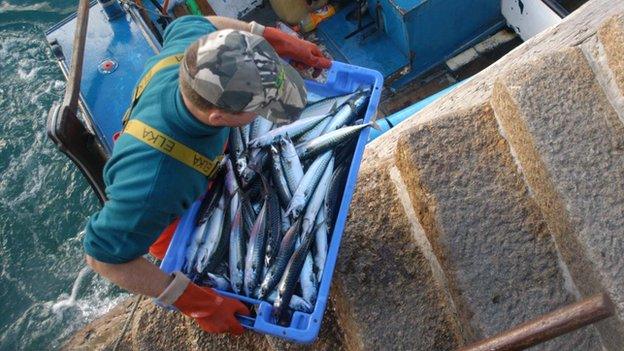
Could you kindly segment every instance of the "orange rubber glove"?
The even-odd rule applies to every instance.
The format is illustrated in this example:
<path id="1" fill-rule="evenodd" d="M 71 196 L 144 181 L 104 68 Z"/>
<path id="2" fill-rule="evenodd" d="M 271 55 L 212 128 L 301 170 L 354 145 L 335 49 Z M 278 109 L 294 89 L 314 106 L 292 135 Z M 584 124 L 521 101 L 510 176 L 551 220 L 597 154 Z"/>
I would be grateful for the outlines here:
<path id="1" fill-rule="evenodd" d="M 328 69 L 331 65 L 331 61 L 325 57 L 317 45 L 305 40 L 299 39 L 283 32 L 278 29 L 271 27 L 264 27 L 263 36 L 273 47 L 280 56 L 289 58 L 297 63 L 310 67 L 318 69 Z"/>
<path id="2" fill-rule="evenodd" d="M 247 315 L 251 314 L 244 304 L 237 300 L 218 295 L 213 289 L 205 287 L 201 287 L 193 283 L 182 272 L 174 272 L 174 279 L 161 295 L 156 300 L 162 304 L 175 306 L 182 313 L 195 319 L 195 320 L 204 331 L 211 333 L 223 333 L 228 332 L 239 335 L 245 331 L 240 323 L 236 318 L 234 314 Z"/>
<path id="3" fill-rule="evenodd" d="M 179 223 L 180 218 L 178 217 L 162 232 L 155 242 L 151 245 L 149 249 L 149 253 L 156 258 L 160 260 L 163 260 L 170 243 Z"/>

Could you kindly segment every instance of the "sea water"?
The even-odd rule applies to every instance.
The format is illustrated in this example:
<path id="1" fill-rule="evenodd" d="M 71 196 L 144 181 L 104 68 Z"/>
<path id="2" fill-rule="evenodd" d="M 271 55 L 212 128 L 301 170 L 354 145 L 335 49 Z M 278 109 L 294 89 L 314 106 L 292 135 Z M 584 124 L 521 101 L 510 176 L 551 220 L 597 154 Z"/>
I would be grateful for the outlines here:
<path id="1" fill-rule="evenodd" d="M 60 153 L 46 135 L 45 129 L 47 113 L 53 102 L 61 100 L 65 86 L 63 76 L 46 44 L 44 31 L 74 11 L 79 1 L 60 0 L 48 1 L 0 0 L 0 350 L 40 350 L 57 349 L 74 331 L 110 309 L 123 297 L 123 293 L 92 273 L 85 267 L 81 241 L 86 220 L 100 205 L 82 176 L 68 159 Z"/>

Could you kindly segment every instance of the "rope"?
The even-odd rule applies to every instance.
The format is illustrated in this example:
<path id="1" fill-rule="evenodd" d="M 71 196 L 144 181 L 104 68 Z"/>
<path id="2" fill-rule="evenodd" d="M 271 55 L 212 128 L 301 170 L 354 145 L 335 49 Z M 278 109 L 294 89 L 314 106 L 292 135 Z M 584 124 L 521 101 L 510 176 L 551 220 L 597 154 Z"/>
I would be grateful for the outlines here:
<path id="1" fill-rule="evenodd" d="M 112 351 L 117 351 L 119 346 L 125 335 L 129 326 L 131 320 L 132 320 L 135 313 L 140 303 L 144 296 L 138 294 L 130 313 L 127 317 L 121 332 L 116 341 Z M 145 255 L 144 257 L 153 264 L 157 265 L 159 264 L 159 260 L 155 258 L 150 255 Z"/>
<path id="2" fill-rule="evenodd" d="M 127 317 L 121 332 L 117 339 L 113 348 L 112 351 L 117 351 L 126 333 L 132 319 L 143 297 L 142 295 L 138 295 L 134 302 L 134 304 L 130 313 Z"/>

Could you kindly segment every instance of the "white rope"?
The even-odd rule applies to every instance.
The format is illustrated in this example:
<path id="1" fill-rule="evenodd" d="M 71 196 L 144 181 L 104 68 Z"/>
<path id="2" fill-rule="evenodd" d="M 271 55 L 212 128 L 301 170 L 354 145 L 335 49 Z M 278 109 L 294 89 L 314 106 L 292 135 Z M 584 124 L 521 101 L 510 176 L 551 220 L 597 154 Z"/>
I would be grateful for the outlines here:
<path id="1" fill-rule="evenodd" d="M 114 346 L 112 350 L 117 351 L 119 346 L 125 335 L 132 319 L 143 297 L 142 295 L 138 295 L 134 302 L 133 308 L 132 309 L 130 313 L 127 317 L 121 332 L 116 341 Z"/>

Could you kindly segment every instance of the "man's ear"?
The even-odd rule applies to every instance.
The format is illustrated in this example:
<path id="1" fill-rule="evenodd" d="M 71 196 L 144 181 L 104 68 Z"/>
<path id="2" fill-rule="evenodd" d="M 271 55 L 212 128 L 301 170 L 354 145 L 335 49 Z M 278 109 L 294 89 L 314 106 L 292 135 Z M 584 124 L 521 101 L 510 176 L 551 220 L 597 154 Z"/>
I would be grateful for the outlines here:
<path id="1" fill-rule="evenodd" d="M 207 121 L 209 125 L 218 126 L 224 126 L 226 121 L 226 118 L 222 111 L 221 111 L 217 109 L 213 109 L 208 113 L 207 118 L 208 116 L 208 121 Z"/>

